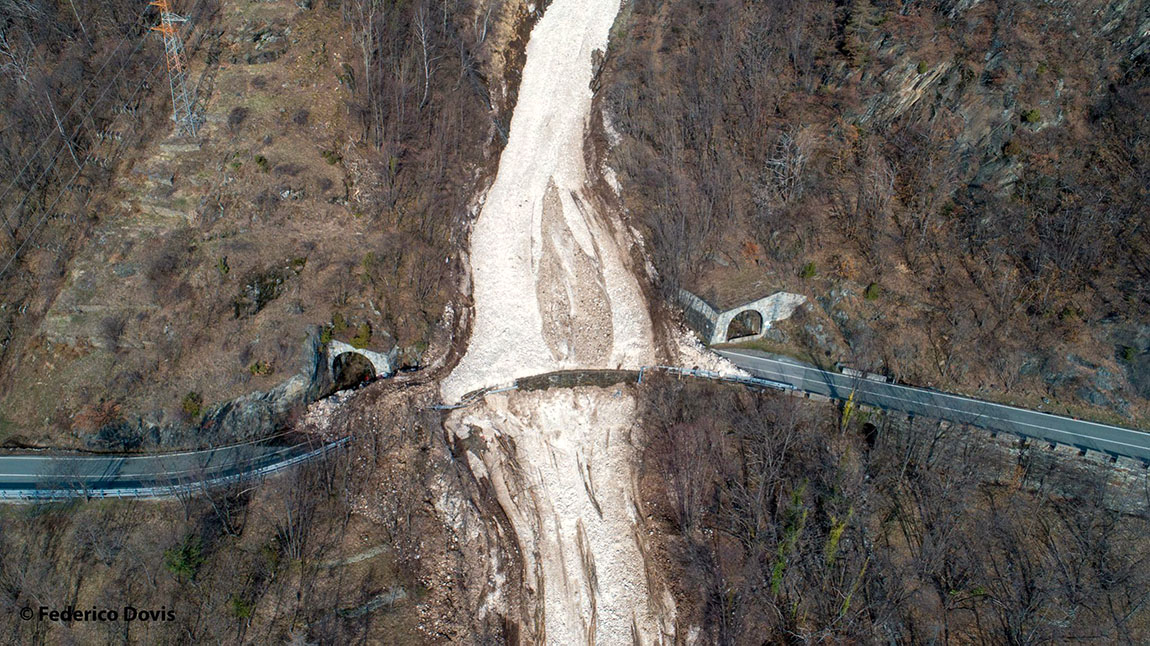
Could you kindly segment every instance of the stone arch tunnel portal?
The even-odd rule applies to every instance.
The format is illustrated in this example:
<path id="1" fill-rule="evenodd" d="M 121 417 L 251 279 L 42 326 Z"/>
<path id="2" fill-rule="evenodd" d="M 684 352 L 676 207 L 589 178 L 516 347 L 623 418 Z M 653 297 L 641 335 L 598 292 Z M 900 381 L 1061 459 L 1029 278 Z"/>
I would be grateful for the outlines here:
<path id="1" fill-rule="evenodd" d="M 729 341 L 741 338 L 760 335 L 763 331 L 763 317 L 761 313 L 755 309 L 746 309 L 736 314 L 731 320 L 727 327 L 726 336 L 726 340 Z"/>

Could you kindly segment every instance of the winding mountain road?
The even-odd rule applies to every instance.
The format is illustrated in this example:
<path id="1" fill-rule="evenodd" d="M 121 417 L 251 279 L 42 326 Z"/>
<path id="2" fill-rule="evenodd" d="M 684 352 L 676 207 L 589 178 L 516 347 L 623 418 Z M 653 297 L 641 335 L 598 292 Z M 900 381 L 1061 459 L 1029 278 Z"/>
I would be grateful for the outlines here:
<path id="1" fill-rule="evenodd" d="M 0 500 L 47 500 L 80 497 L 110 497 L 159 498 L 257 478 L 323 455 L 345 443 L 345 438 L 323 445 L 300 444 L 287 446 L 246 444 L 199 451 L 144 455 L 64 454 L 42 452 L 0 455 Z"/>
<path id="2" fill-rule="evenodd" d="M 268 446 L 251 443 L 206 450 L 146 455 L 71 454 L 40 452 L 0 455 L 0 501 L 48 500 L 87 497 L 163 498 L 261 477 L 321 456 L 345 444 L 349 437 L 323 445 Z M 1004 432 L 1150 462 L 1150 433 L 1014 407 L 941 392 L 849 376 L 750 350 L 718 349 L 717 353 L 754 376 L 784 384 L 804 392 L 844 400 L 853 393 L 857 403 L 908 414 Z"/>
<path id="3" fill-rule="evenodd" d="M 757 377 L 785 383 L 799 390 L 842 400 L 847 399 L 853 390 L 855 402 L 884 409 L 974 426 L 998 432 L 1005 432 L 1102 452 L 1139 459 L 1150 462 L 1150 433 L 1014 407 L 931 390 L 869 380 L 826 371 L 796 362 L 775 358 L 755 351 L 723 349 L 717 353 Z"/>

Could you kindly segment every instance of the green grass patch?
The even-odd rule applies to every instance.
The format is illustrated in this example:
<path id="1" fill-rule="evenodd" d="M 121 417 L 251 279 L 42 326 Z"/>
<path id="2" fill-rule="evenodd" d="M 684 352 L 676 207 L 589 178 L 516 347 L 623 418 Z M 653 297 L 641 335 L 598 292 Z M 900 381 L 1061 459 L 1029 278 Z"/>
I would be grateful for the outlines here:
<path id="1" fill-rule="evenodd" d="M 188 418 L 193 420 L 199 417 L 203 412 L 203 399 L 200 393 L 194 391 L 186 393 L 181 402 L 181 409 Z"/>
<path id="2" fill-rule="evenodd" d="M 233 595 L 228 605 L 230 613 L 237 619 L 249 619 L 252 615 L 254 609 L 252 603 L 245 601 L 241 596 Z"/>
<path id="3" fill-rule="evenodd" d="M 372 336 L 372 328 L 369 322 L 363 321 L 357 328 L 356 333 L 351 340 L 349 344 L 358 349 L 363 349 L 367 347 L 371 340 Z"/>
<path id="4" fill-rule="evenodd" d="M 272 374 L 274 372 L 274 368 L 270 362 L 259 360 L 249 365 L 249 372 L 254 376 L 264 376 Z"/>

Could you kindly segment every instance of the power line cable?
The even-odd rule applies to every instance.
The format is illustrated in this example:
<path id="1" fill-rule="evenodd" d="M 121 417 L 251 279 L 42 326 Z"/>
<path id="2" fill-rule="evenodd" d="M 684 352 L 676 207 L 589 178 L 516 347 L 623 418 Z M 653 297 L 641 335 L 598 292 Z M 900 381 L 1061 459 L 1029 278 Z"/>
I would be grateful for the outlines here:
<path id="1" fill-rule="evenodd" d="M 0 278 L 5 276 L 9 268 L 26 246 L 35 236 L 40 227 L 51 213 L 53 208 L 60 199 L 68 190 L 92 159 L 93 154 L 89 150 L 84 160 L 62 188 L 52 202 L 45 210 L 43 214 L 31 231 L 20 244 L 0 271 Z M 156 69 L 163 60 L 159 58 L 138 85 L 129 99 L 130 102 L 153 75 Z"/>
<path id="2" fill-rule="evenodd" d="M 61 153 L 68 148 L 66 140 L 56 151 L 49 163 L 33 181 L 31 186 L 20 201 L 10 212 L 14 214 L 20 209 L 35 190 L 37 185 L 55 165 Z M 74 137 L 83 127 L 83 123 L 94 111 L 114 84 L 127 65 L 127 59 L 109 85 L 105 87 L 103 91 L 84 116 L 70 136 Z M 144 43 L 142 38 L 133 54 Z M 5 215 L 5 225 L 8 226 L 8 216 Z M 0 196 L 1 202 L 4 196 Z"/>
<path id="3" fill-rule="evenodd" d="M 34 237 L 39 228 L 51 213 L 54 206 L 67 191 L 91 161 L 93 156 L 92 151 L 88 151 L 84 160 L 62 188 L 28 235 L 17 247 L 10 258 L 0 270 L 0 277 L 3 277 L 25 247 Z M 130 96 L 127 103 L 131 103 L 139 92 L 154 74 L 157 67 L 164 59 L 159 59 L 152 66 Z M 12 212 L 15 213 L 24 203 L 34 190 L 36 184 L 52 166 L 50 164 L 33 183 L 33 188 L 26 193 L 24 197 Z M 100 95 L 81 121 L 73 135 L 82 127 L 83 122 L 92 112 L 110 88 L 110 83 Z M 204 0 L 197 0 L 188 15 L 193 15 Z M 66 146 L 61 144 L 52 160 L 52 165 Z M 137 46 L 129 56 L 129 60 L 139 49 L 146 38 L 141 38 Z M 113 79 L 113 84 L 125 68 L 127 62 L 126 60 Z M 8 218 L 5 214 L 4 222 L 7 229 Z"/>
<path id="4" fill-rule="evenodd" d="M 128 39 L 127 35 L 121 37 L 120 41 L 109 56 L 105 60 L 103 64 L 80 93 L 76 97 L 68 109 L 60 119 L 61 122 L 66 119 L 80 102 L 84 95 L 96 82 L 101 74 L 108 65 L 115 57 L 115 55 Z M 8 186 L 0 196 L 0 203 L 16 185 L 18 181 L 28 169 L 32 162 L 47 143 L 51 137 L 46 137 L 41 142 L 35 151 L 31 154 L 19 173 L 12 179 Z M 136 47 L 128 56 L 117 75 L 122 72 L 126 65 L 140 48 L 145 39 L 141 38 Z M 137 24 L 147 11 L 146 7 L 136 19 Z M 53 157 L 53 160 L 58 155 L 59 149 Z M 60 130 L 53 130 L 52 133 L 55 134 Z M 88 115 L 84 115 L 86 120 Z M 66 145 L 66 142 L 60 145 Z M 77 133 L 73 132 L 73 136 Z"/>

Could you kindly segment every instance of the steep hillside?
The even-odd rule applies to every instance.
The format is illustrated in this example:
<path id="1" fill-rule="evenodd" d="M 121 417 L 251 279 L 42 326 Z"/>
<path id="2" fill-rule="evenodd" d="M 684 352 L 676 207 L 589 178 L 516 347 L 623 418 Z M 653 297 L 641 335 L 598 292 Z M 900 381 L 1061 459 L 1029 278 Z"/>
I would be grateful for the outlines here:
<path id="1" fill-rule="evenodd" d="M 662 285 L 669 296 L 681 285 L 713 301 L 750 300 L 780 289 L 806 294 L 815 302 L 804 315 L 774 329 L 760 345 L 826 364 L 844 361 L 910 382 L 1117 421 L 1147 424 L 1150 398 L 1150 273 L 1150 163 L 1150 79 L 1150 21 L 1144 5 L 1121 1 L 1030 3 L 1009 1 L 928 2 L 697 3 L 635 1 L 616 27 L 629 36 L 613 40 L 602 75 L 605 140 L 616 141 L 609 164 L 617 171 L 629 215 L 643 228 Z"/>
<path id="2" fill-rule="evenodd" d="M 818 643 L 885 644 L 998 644 L 1145 643 L 1150 636 L 1150 587 L 1145 546 L 1148 525 L 1145 469 L 1126 470 L 1077 458 L 1036 443 L 1029 446 L 969 429 L 860 411 L 853 414 L 783 395 L 755 394 L 705 383 L 655 377 L 640 392 L 645 437 L 639 465 L 642 510 L 657 530 L 659 548 L 651 550 L 655 567 L 674 583 L 676 632 L 706 644 Z"/>
<path id="3" fill-rule="evenodd" d="M 112 449 L 205 444 L 269 432 L 327 387 L 321 342 L 333 338 L 393 356 L 399 367 L 420 365 L 435 333 L 445 334 L 452 319 L 441 320 L 458 283 L 458 245 L 470 202 L 488 180 L 514 102 L 521 34 L 531 15 L 523 4 L 491 1 L 382 5 L 370 2 L 240 2 L 222 3 L 216 13 L 198 14 L 189 42 L 190 78 L 203 109 L 198 139 L 172 139 L 162 117 L 167 109 L 162 63 L 147 108 L 162 118 L 142 122 L 121 114 L 108 129 L 107 139 L 135 142 L 107 158 L 112 171 L 63 225 L 39 233 L 38 243 L 18 258 L 17 278 L 3 286 L 9 335 L 0 367 L 0 442 Z M 142 47 L 154 53 L 159 41 L 147 40 Z"/>
<path id="4" fill-rule="evenodd" d="M 497 505 L 482 493 L 447 443 L 437 415 L 425 410 L 437 394 L 434 387 L 398 389 L 379 382 L 339 408 L 327 399 L 302 421 L 303 430 L 356 435 L 359 440 L 324 461 L 304 465 L 256 487 L 244 484 L 168 501 L 100 501 L 0 507 L 0 589 L 5 590 L 0 619 L 0 638 L 4 643 L 245 644 L 402 644 L 515 643 L 519 631 L 519 567 L 514 538 L 502 524 Z M 28 621 L 20 618 L 19 609 L 38 606 L 115 609 L 121 616 L 109 621 Z M 169 619 L 124 621 L 123 608 L 172 612 Z"/>

